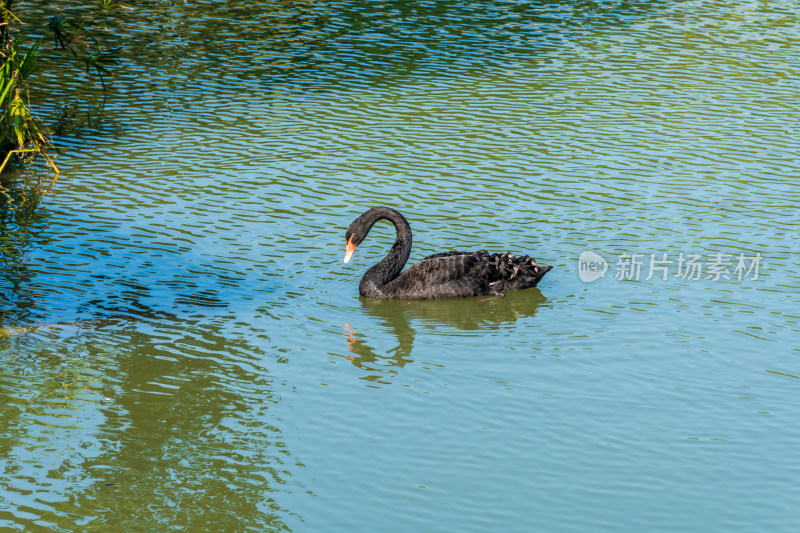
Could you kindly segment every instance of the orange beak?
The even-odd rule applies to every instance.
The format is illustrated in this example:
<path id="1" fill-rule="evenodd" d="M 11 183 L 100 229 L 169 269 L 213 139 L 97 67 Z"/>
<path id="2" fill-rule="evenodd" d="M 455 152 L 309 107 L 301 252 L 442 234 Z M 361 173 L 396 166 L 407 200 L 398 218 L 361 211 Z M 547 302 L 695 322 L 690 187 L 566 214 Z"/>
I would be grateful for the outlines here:
<path id="1" fill-rule="evenodd" d="M 353 238 L 352 235 L 346 246 L 346 252 L 344 258 L 344 263 L 348 263 L 351 258 L 356 248 L 356 246 L 352 241 Z"/>

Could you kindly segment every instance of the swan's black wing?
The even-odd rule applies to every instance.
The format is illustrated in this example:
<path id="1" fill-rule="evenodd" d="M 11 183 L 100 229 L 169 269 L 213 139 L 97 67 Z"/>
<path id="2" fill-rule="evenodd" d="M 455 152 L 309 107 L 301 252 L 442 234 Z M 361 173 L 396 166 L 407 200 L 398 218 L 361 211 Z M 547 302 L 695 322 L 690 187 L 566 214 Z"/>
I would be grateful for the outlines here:
<path id="1" fill-rule="evenodd" d="M 406 272 L 414 271 L 414 276 L 426 277 L 433 276 L 429 279 L 439 279 L 445 281 L 462 277 L 477 277 L 490 283 L 501 282 L 510 282 L 520 278 L 536 277 L 541 278 L 551 267 L 538 264 L 535 259 L 527 255 L 519 257 L 509 253 L 489 253 L 484 250 L 470 252 L 444 252 L 431 255 L 409 268 Z M 505 288 L 511 289 L 509 285 Z"/>
<path id="2" fill-rule="evenodd" d="M 472 277 L 481 266 L 487 263 L 491 256 L 488 252 L 482 250 L 473 252 L 457 252 L 459 251 L 437 253 L 426 257 L 403 272 L 400 277 L 406 276 L 416 279 L 423 280 L 429 283 L 442 283 L 466 277 Z M 486 273 L 481 273 L 480 277 L 485 277 Z"/>
<path id="3" fill-rule="evenodd" d="M 446 298 L 494 294 L 487 279 L 474 275 L 489 256 L 488 252 L 446 252 L 431 255 L 410 267 L 381 289 L 389 298 L 418 299 Z"/>
<path id="4" fill-rule="evenodd" d="M 444 252 L 431 255 L 410 267 L 394 280 L 384 286 L 383 291 L 390 298 L 418 299 L 423 298 L 444 298 L 486 295 L 501 295 L 502 291 L 522 289 L 535 286 L 551 267 L 537 264 L 535 260 L 527 256 L 518 258 L 511 254 L 491 254 L 483 250 L 472 252 Z"/>

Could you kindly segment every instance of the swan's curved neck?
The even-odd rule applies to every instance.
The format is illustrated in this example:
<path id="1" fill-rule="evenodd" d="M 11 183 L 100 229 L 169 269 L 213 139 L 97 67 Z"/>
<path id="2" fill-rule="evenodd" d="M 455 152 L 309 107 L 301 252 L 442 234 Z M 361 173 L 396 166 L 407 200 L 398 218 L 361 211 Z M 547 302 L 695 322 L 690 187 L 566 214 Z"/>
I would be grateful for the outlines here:
<path id="1" fill-rule="evenodd" d="M 369 229 L 379 220 L 383 219 L 388 220 L 395 226 L 397 236 L 390 252 L 379 262 L 366 271 L 361 281 L 362 294 L 365 290 L 370 293 L 372 288 L 378 289 L 398 277 L 409 257 L 412 246 L 412 237 L 410 225 L 404 217 L 396 210 L 386 207 L 378 207 L 372 209 L 363 215 L 365 224 Z"/>

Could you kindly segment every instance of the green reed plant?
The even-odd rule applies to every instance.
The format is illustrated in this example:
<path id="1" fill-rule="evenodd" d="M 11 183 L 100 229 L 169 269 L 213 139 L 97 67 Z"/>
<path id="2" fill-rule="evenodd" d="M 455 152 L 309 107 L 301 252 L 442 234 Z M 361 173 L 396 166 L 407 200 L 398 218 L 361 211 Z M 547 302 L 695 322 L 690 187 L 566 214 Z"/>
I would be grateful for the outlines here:
<path id="1" fill-rule="evenodd" d="M 40 123 L 32 112 L 28 100 L 28 79 L 33 72 L 41 40 L 37 40 L 24 51 L 19 36 L 14 34 L 12 27 L 15 22 L 19 24 L 19 20 L 11 11 L 13 0 L 3 0 L 0 6 L 0 159 L 0 173 L 4 169 L 12 156 L 16 155 L 19 160 L 31 159 L 37 155 L 45 157 L 57 174 L 57 169 L 45 151 L 51 144 Z M 4 193 L 4 187 L 0 186 L 0 193 Z"/>
<path id="2" fill-rule="evenodd" d="M 0 0 L 0 174 L 13 156 L 18 161 L 30 161 L 41 156 L 58 176 L 58 170 L 46 151 L 53 146 L 50 139 L 41 123 L 33 113 L 29 101 L 28 79 L 34 71 L 41 38 L 26 46 L 14 27 L 21 22 L 12 11 L 14 0 Z M 87 15 L 77 20 L 70 20 L 58 13 L 53 16 L 47 26 L 53 35 L 56 49 L 67 51 L 74 58 L 85 64 L 87 75 L 94 73 L 99 77 L 102 87 L 106 90 L 105 78 L 111 74 L 108 67 L 118 62 L 120 48 L 103 49 L 95 25 L 101 26 L 107 33 L 109 20 L 114 23 L 120 10 L 125 7 L 111 0 L 96 0 Z M 4 192 L 4 187 L 0 183 L 0 198 Z"/>

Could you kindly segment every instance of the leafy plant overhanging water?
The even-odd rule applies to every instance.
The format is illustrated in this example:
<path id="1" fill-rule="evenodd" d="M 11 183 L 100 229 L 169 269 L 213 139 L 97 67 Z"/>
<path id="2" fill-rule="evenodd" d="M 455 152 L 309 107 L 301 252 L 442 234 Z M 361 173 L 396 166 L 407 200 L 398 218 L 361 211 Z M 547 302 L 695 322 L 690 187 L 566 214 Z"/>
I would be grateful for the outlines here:
<path id="1" fill-rule="evenodd" d="M 20 34 L 18 27 L 22 22 L 18 15 L 25 10 L 14 10 L 14 0 L 2 0 L 0 7 L 0 96 L 0 174 L 4 170 L 13 156 L 16 161 L 29 161 L 38 156 L 43 158 L 56 174 L 60 173 L 48 153 L 53 144 L 41 120 L 32 111 L 30 103 L 30 77 L 34 72 L 42 38 L 38 37 L 27 38 Z M 122 6 L 109 0 L 98 0 L 93 9 L 79 19 L 71 20 L 60 13 L 54 13 L 47 27 L 53 34 L 55 48 L 67 51 L 76 59 L 85 64 L 87 74 L 95 71 L 105 91 L 104 77 L 111 74 L 107 67 L 118 62 L 120 47 L 105 49 L 101 43 L 104 34 L 108 33 L 110 25 L 117 22 Z M 66 71 L 64 77 L 71 74 Z"/>

